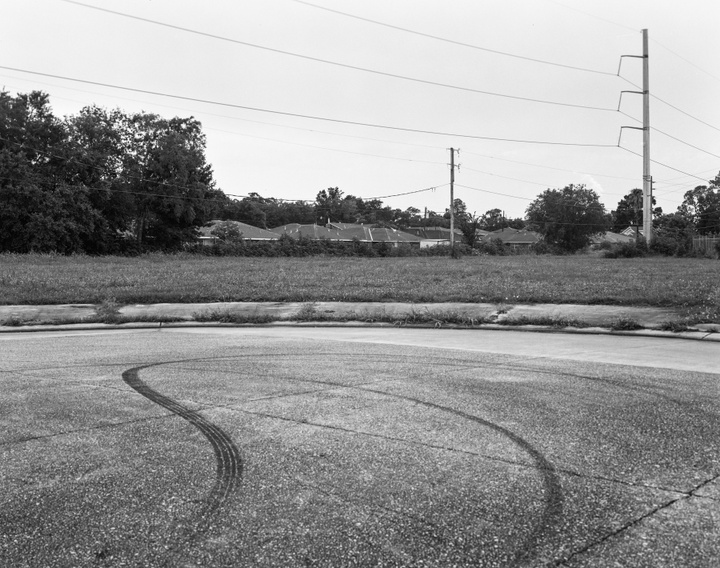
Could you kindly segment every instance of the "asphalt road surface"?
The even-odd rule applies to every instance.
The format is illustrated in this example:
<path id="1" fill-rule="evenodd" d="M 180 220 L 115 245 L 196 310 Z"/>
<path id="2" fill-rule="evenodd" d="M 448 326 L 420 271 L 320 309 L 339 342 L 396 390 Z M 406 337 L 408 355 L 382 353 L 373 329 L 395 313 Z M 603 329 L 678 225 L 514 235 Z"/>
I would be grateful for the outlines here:
<path id="1" fill-rule="evenodd" d="M 251 327 L 4 334 L 0 336 L 0 566 L 103 566 L 537 566 L 720 567 L 720 344 L 667 339 L 485 331 L 342 328 Z"/>

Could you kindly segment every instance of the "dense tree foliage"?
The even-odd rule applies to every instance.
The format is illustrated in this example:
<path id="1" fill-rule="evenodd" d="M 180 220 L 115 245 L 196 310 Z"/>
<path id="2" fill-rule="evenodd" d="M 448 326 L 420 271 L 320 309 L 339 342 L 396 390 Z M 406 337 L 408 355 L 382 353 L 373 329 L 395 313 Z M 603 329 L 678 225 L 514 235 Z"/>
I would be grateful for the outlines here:
<path id="1" fill-rule="evenodd" d="M 631 226 L 642 227 L 644 217 L 643 194 L 643 190 L 638 187 L 632 190 L 619 201 L 616 210 L 612 211 L 612 231 L 619 233 Z M 662 209 L 656 206 L 656 198 L 652 196 L 653 218 L 656 218 L 662 214 Z"/>
<path id="2" fill-rule="evenodd" d="M 199 122 L 192 118 L 166 119 L 146 112 L 128 115 L 118 110 L 109 112 L 97 107 L 87 107 L 77 115 L 61 120 L 53 116 L 47 95 L 37 92 L 12 96 L 3 91 L 0 95 L 0 251 L 80 252 L 97 253 L 114 252 L 128 248 L 175 249 L 195 237 L 197 227 L 205 223 L 227 198 L 214 185 L 211 168 L 205 161 L 205 139 Z"/>
<path id="3" fill-rule="evenodd" d="M 91 106 L 61 120 L 53 115 L 47 95 L 38 91 L 14 96 L 0 91 L 0 252 L 112 253 L 179 249 L 196 238 L 197 228 L 213 219 L 240 221 L 266 230 L 289 224 L 363 223 L 403 229 L 412 226 L 450 227 L 450 211 L 436 212 L 409 207 L 404 210 L 385 206 L 381 200 L 347 195 L 336 186 L 318 191 L 314 202 L 280 200 L 253 192 L 241 199 L 231 199 L 215 186 L 212 170 L 205 157 L 206 141 L 199 122 L 192 117 L 167 119 L 150 113 L 128 113 Z M 455 224 L 471 247 L 477 239 L 477 229 L 531 228 L 543 233 L 546 242 L 571 252 L 587 246 L 591 236 L 611 228 L 619 232 L 632 225 L 643 225 L 642 189 L 632 189 L 619 203 L 613 214 L 607 215 L 596 193 L 582 185 L 569 185 L 562 189 L 548 189 L 527 207 L 526 219 L 507 219 L 501 209 L 491 209 L 478 218 L 460 198 L 453 201 Z M 653 207 L 653 220 L 657 250 L 670 254 L 686 254 L 692 251 L 692 236 L 720 234 L 720 173 L 711 181 L 688 191 L 676 213 L 663 216 L 661 208 Z M 239 239 L 229 223 L 215 229 L 225 242 Z"/>
<path id="4" fill-rule="evenodd" d="M 579 250 L 587 246 L 590 242 L 592 236 L 606 231 L 608 227 L 608 220 L 604 207 L 595 191 L 582 185 L 574 185 L 570 184 L 562 189 L 548 189 L 529 205 L 526 211 L 526 216 L 532 228 L 542 234 L 546 242 L 569 252 Z"/>
<path id="5" fill-rule="evenodd" d="M 720 173 L 712 180 L 710 180 L 709 185 L 701 185 L 685 193 L 683 202 L 678 209 L 678 212 L 694 225 L 698 233 L 702 235 L 711 234 L 720 234 Z"/>

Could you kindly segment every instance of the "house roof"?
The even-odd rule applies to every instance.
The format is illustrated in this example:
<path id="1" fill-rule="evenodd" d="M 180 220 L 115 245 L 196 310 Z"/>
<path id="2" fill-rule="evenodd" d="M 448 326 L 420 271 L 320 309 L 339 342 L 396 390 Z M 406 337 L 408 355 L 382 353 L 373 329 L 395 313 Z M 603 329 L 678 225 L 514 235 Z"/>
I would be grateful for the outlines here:
<path id="1" fill-rule="evenodd" d="M 341 238 L 337 230 L 314 224 L 300 224 L 294 223 L 272 229 L 274 232 L 287 235 L 293 238 L 299 238 L 300 236 L 311 239 L 319 239 L 340 240 Z"/>
<path id="2" fill-rule="evenodd" d="M 211 234 L 217 224 L 225 222 L 231 223 L 236 226 L 240 232 L 243 239 L 254 240 L 275 240 L 280 238 L 280 234 L 236 221 L 231 221 L 213 220 L 204 226 L 199 228 L 202 237 L 209 238 L 215 236 Z"/>
<path id="3" fill-rule="evenodd" d="M 620 234 L 633 237 L 636 235 L 636 227 L 631 225 L 622 231 Z M 642 227 L 638 227 L 638 233 L 640 236 L 644 236 L 644 230 Z"/>
<path id="4" fill-rule="evenodd" d="M 484 237 L 487 239 L 499 239 L 506 244 L 534 244 L 542 240 L 542 235 L 536 232 L 532 231 L 508 228 L 491 232 Z"/>
<path id="5" fill-rule="evenodd" d="M 434 227 L 410 227 L 404 230 L 406 232 L 417 236 L 422 239 L 435 240 L 450 240 L 450 228 L 432 226 Z M 454 229 L 454 233 L 459 236 L 462 236 L 462 232 L 458 229 Z"/>
<path id="6" fill-rule="evenodd" d="M 635 242 L 634 231 L 632 235 L 629 235 L 624 232 L 622 233 L 606 232 L 602 234 L 597 235 L 592 238 L 592 243 L 599 243 L 605 241 L 613 243 Z"/>
<path id="7" fill-rule="evenodd" d="M 416 236 L 394 229 L 373 227 L 368 225 L 350 224 L 342 224 L 346 227 L 341 229 L 331 228 L 340 224 L 332 224 L 328 227 L 316 225 L 307 225 L 291 224 L 273 229 L 275 232 L 296 238 L 300 235 L 312 239 L 319 239 L 324 238 L 329 240 L 350 241 L 357 239 L 364 242 L 420 243 L 421 239 Z"/>

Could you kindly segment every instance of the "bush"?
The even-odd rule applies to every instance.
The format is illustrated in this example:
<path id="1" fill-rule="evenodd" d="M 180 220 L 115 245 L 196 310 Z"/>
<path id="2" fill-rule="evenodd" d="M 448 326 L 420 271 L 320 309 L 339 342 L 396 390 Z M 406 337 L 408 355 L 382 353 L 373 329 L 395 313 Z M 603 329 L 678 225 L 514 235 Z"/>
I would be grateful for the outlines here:
<path id="1" fill-rule="evenodd" d="M 678 252 L 679 248 L 679 244 L 676 239 L 669 237 L 657 236 L 649 246 L 649 252 L 666 256 L 675 256 Z"/>
<path id="2" fill-rule="evenodd" d="M 647 256 L 647 247 L 642 244 L 638 245 L 633 242 L 628 242 L 626 243 L 620 243 L 604 253 L 604 258 L 634 258 Z"/>
<path id="3" fill-rule="evenodd" d="M 476 249 L 482 254 L 504 256 L 512 254 L 512 249 L 499 238 L 493 238 L 488 241 L 487 240 L 481 241 L 476 245 Z"/>

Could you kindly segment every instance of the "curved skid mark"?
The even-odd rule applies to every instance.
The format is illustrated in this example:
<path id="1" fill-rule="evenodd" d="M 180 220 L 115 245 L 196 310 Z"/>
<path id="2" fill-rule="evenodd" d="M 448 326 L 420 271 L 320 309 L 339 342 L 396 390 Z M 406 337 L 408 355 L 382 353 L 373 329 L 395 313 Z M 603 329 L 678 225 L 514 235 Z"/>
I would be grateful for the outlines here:
<path id="1" fill-rule="evenodd" d="M 408 401 L 434 409 L 449 413 L 492 429 L 511 440 L 532 458 L 542 476 L 544 491 L 544 510 L 534 529 L 525 541 L 525 545 L 518 548 L 512 563 L 516 565 L 531 563 L 544 535 L 548 533 L 557 523 L 562 514 L 564 498 L 561 485 L 554 466 L 533 446 L 522 437 L 499 425 L 459 410 L 419 399 L 369 388 L 313 379 L 299 379 L 303 382 L 327 385 L 348 389 L 369 392 Z M 186 414 L 193 416 L 198 415 L 154 391 L 137 378 L 137 371 L 148 367 L 166 364 L 189 362 L 223 360 L 254 357 L 258 354 L 241 356 L 207 357 L 164 362 L 135 368 L 135 381 L 143 388 L 151 392 L 179 408 Z M 397 356 L 387 356 L 388 359 L 397 360 Z M 337 352 L 327 354 L 337 356 Z M 274 356 L 283 355 L 275 353 Z"/>
<path id="2" fill-rule="evenodd" d="M 216 461 L 216 481 L 207 498 L 205 507 L 198 514 L 199 520 L 190 538 L 202 533 L 207 529 L 213 516 L 231 494 L 241 479 L 243 470 L 240 452 L 228 434 L 196 412 L 189 409 L 151 388 L 139 378 L 139 371 L 147 368 L 172 363 L 162 362 L 131 368 L 122 373 L 123 380 L 132 388 L 147 399 L 189 422 L 202 433 L 212 446 Z"/>

